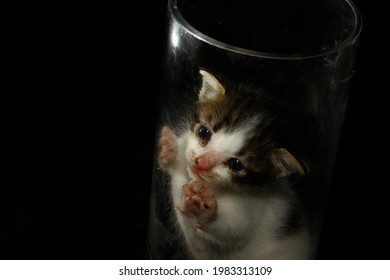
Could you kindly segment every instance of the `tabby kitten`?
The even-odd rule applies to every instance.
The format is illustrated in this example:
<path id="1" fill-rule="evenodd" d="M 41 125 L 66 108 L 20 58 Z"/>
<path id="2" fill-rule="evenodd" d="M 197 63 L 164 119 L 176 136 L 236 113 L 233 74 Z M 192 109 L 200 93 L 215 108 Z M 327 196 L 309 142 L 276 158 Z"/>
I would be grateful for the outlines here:
<path id="1" fill-rule="evenodd" d="M 192 117 L 183 133 L 176 135 L 170 127 L 164 126 L 161 131 L 158 144 L 158 162 L 161 169 L 169 174 L 173 207 L 178 229 L 182 235 L 191 257 L 195 259 L 305 259 L 310 257 L 310 240 L 306 221 L 294 188 L 305 174 L 303 164 L 291 153 L 277 142 L 283 122 L 275 111 L 275 102 L 261 90 L 248 89 L 242 86 L 226 90 L 216 77 L 205 70 L 201 70 L 202 83 Z"/>

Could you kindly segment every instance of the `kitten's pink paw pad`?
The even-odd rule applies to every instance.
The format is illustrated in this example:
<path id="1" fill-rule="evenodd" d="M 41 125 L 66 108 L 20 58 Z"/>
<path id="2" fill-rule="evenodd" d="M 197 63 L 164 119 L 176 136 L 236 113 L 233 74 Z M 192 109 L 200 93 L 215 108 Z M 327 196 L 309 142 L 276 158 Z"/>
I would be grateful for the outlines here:
<path id="1" fill-rule="evenodd" d="M 184 204 L 178 207 L 182 214 L 190 218 L 194 218 L 196 221 L 196 227 L 203 229 L 205 223 L 214 217 L 216 212 L 217 206 L 216 200 L 212 191 L 209 187 L 205 186 L 202 182 L 196 181 L 191 183 L 184 185 L 183 189 L 184 193 Z"/>
<path id="2" fill-rule="evenodd" d="M 175 161 L 176 151 L 176 146 L 177 148 L 176 141 L 176 137 L 172 130 L 170 129 L 166 126 L 164 126 L 161 131 L 159 136 L 158 145 L 158 162 L 161 169 L 163 169 L 167 168 Z"/>

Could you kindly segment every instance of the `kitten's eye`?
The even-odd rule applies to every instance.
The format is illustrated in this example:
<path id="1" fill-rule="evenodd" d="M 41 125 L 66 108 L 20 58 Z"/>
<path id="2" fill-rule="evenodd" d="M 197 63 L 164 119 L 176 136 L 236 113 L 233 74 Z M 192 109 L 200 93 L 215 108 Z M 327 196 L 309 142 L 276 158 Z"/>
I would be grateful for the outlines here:
<path id="1" fill-rule="evenodd" d="M 227 162 L 228 167 L 232 170 L 237 172 L 241 171 L 245 169 L 245 167 L 238 159 L 234 158 L 230 158 Z"/>
<path id="2" fill-rule="evenodd" d="M 210 140 L 212 134 L 207 127 L 206 127 L 202 125 L 201 124 L 197 130 L 198 135 L 200 138 L 201 139 L 207 142 L 208 141 Z"/>

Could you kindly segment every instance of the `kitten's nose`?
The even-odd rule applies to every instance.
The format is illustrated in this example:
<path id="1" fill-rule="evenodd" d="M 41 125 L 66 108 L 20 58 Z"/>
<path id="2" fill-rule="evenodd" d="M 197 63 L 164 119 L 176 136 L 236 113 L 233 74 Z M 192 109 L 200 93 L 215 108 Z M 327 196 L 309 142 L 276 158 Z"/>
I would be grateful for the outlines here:
<path id="1" fill-rule="evenodd" d="M 203 154 L 196 159 L 196 166 L 198 170 L 207 171 L 211 169 L 215 166 L 215 161 L 214 157 L 210 154 Z"/>

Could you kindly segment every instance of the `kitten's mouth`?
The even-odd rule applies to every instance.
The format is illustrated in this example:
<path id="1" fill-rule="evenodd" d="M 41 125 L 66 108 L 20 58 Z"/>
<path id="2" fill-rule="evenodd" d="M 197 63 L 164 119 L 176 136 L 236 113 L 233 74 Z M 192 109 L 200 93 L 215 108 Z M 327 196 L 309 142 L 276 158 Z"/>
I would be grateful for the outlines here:
<path id="1" fill-rule="evenodd" d="M 189 167 L 187 168 L 190 175 L 190 177 L 192 177 L 194 179 L 205 181 L 212 179 L 209 177 L 211 176 L 210 171 L 203 171 L 198 169 L 194 167 Z"/>
<path id="2" fill-rule="evenodd" d="M 196 168 L 192 167 L 189 167 L 187 168 L 189 173 L 191 177 L 196 177 L 193 179 L 202 179 L 200 172 Z"/>
<path id="3" fill-rule="evenodd" d="M 193 177 L 193 179 L 204 180 L 206 179 L 202 171 L 194 167 L 188 167 L 188 172 L 189 172 L 191 177 Z"/>

